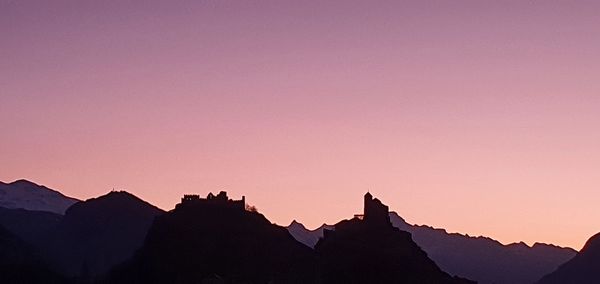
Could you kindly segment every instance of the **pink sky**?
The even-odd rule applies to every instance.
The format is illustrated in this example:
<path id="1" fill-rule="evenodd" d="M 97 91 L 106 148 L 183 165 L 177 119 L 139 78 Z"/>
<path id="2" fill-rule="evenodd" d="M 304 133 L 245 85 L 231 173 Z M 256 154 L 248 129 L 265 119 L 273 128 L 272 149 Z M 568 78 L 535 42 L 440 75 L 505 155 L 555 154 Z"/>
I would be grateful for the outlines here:
<path id="1" fill-rule="evenodd" d="M 0 180 L 7 182 L 24 177 L 82 199 L 98 196 L 114 188 L 127 190 L 164 209 L 172 209 L 183 193 L 227 190 L 234 199 L 243 195 L 273 222 L 286 226 L 293 218 L 313 228 L 324 222 L 333 223 L 361 211 L 362 196 L 368 189 L 411 223 L 426 224 L 472 235 L 485 235 L 506 243 L 524 241 L 530 244 L 537 241 L 580 248 L 589 237 L 600 230 L 600 55 L 600 4 L 589 1 L 502 1 L 498 3 L 475 1 L 360 1 L 113 1 L 38 1 L 0 0 Z"/>

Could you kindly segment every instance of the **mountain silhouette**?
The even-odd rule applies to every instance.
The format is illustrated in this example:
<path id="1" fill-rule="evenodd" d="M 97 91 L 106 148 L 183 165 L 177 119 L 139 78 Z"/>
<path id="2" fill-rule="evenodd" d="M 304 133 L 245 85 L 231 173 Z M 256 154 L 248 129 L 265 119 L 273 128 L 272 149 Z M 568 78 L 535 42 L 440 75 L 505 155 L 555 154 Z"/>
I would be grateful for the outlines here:
<path id="1" fill-rule="evenodd" d="M 574 256 L 577 252 L 572 249 L 537 243 L 530 247 L 523 243 L 517 243 L 506 245 L 492 239 L 484 237 L 472 237 L 454 233 L 449 235 L 444 229 L 435 229 L 431 227 L 409 225 L 395 213 L 391 213 L 391 218 L 394 225 L 411 233 L 414 239 L 443 270 L 453 274 L 457 274 L 482 283 L 495 283 L 518 284 L 532 283 Z"/>
<path id="2" fill-rule="evenodd" d="M 18 180 L 7 184 L 0 181 L 0 207 L 13 209 L 18 208 L 36 211 L 46 211 L 60 214 L 64 214 L 67 208 L 79 201 L 79 200 L 66 196 L 59 192 L 26 180 Z"/>
<path id="3" fill-rule="evenodd" d="M 156 218 L 149 231 L 143 246 L 131 262 L 115 270 L 108 281 L 110 283 L 314 283 L 314 253 L 311 249 L 296 241 L 285 228 L 273 224 L 258 212 L 246 210 L 244 200 L 236 201 L 229 199 L 224 191 L 217 195 L 210 194 L 205 200 L 195 195 L 186 195 L 174 210 Z"/>
<path id="4" fill-rule="evenodd" d="M 304 225 L 300 223 L 295 220 L 294 219 L 290 225 L 287 228 L 290 233 L 295 239 L 308 246 L 314 248 L 319 239 L 323 236 L 324 232 L 323 231 L 327 229 L 329 230 L 333 230 L 335 226 L 331 225 L 323 224 L 318 228 L 314 230 L 308 230 Z"/>
<path id="5" fill-rule="evenodd" d="M 33 211 L 22 209 L 12 209 L 0 208 L 0 226 L 3 226 L 4 228 L 28 243 L 33 244 L 40 242 L 42 239 L 47 238 L 47 233 L 56 228 L 62 219 L 64 215 L 43 211 Z"/>
<path id="6" fill-rule="evenodd" d="M 453 233 L 448 233 L 442 229 L 436 229 L 428 226 L 410 225 L 395 212 L 390 212 L 389 216 L 393 226 L 410 233 L 413 239 L 443 271 L 477 281 L 481 283 L 532 283 L 539 279 L 573 257 L 577 252 L 572 249 L 537 243 L 530 247 L 523 243 L 504 245 L 490 238 L 482 237 L 474 237 Z M 313 247 L 317 240 L 323 236 L 323 230 L 331 226 L 324 225 L 313 231 L 307 229 L 301 224 L 295 221 L 287 227 L 291 234 L 298 240 L 309 246 Z"/>
<path id="7" fill-rule="evenodd" d="M 121 191 L 113 191 L 103 196 L 76 203 L 67 210 L 65 215 L 57 226 L 46 234 L 45 239 L 37 243 L 51 261 L 59 266 L 65 274 L 71 277 L 88 277 L 95 278 L 107 272 L 115 265 L 129 259 L 142 244 L 148 230 L 155 217 L 164 212 L 129 193 Z"/>
<path id="8" fill-rule="evenodd" d="M 600 232 L 588 240 L 581 251 L 573 258 L 559 267 L 557 270 L 543 277 L 537 284 L 553 284 L 574 283 L 583 284 L 600 283 Z"/>
<path id="9" fill-rule="evenodd" d="M 202 199 L 197 196 L 185 196 L 175 209 L 167 213 L 126 192 L 112 192 L 100 197 L 74 203 L 65 211 L 62 207 L 74 200 L 55 191 L 21 179 L 10 184 L 0 183 L 0 203 L 11 208 L 0 207 L 0 283 L 39 283 L 40 277 L 48 277 L 46 283 L 64 283 L 68 279 L 58 274 L 65 275 L 75 282 L 105 281 L 109 283 L 416 283 L 460 283 L 469 281 L 449 275 L 457 275 L 483 283 L 532 283 L 549 273 L 539 283 L 598 283 L 595 264 L 600 263 L 600 236 L 593 236 L 579 254 L 572 249 L 537 243 L 530 247 L 523 243 L 504 245 L 492 239 L 458 234 L 427 226 L 411 225 L 376 199 L 365 195 L 365 213 L 333 225 L 323 225 L 312 232 L 294 220 L 287 229 L 273 224 L 261 214 L 250 208 L 245 208 L 245 200 L 232 201 L 223 193 Z"/>
<path id="10" fill-rule="evenodd" d="M 412 239 L 410 233 L 398 229 L 392 226 L 388 213 L 388 207 L 384 205 L 377 199 L 373 199 L 368 192 L 365 196 L 364 214 L 349 220 L 345 220 L 336 224 L 334 230 L 325 229 L 323 238 L 319 240 L 315 247 L 319 261 L 319 267 L 322 283 L 475 283 L 469 280 L 453 277 L 442 271 Z"/>
<path id="11" fill-rule="evenodd" d="M 9 284 L 13 283 L 17 284 L 36 283 L 68 283 L 67 279 L 52 270 L 48 264 L 43 262 L 41 258 L 34 248 L 1 226 L 0 227 L 0 283 Z"/>

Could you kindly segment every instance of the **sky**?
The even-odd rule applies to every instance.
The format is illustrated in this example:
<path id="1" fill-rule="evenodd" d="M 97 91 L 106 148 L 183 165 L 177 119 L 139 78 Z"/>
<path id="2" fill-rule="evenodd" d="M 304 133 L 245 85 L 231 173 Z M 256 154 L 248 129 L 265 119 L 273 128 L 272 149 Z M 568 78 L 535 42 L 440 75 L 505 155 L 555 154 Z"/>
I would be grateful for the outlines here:
<path id="1" fill-rule="evenodd" d="M 489 236 L 502 242 L 551 243 L 578 249 L 600 229 L 600 79 L 600 16 L 599 1 L 47 1 L 0 0 L 0 181 L 9 182 L 23 177 L 83 200 L 122 188 L 164 209 L 171 210 L 185 192 L 202 194 L 226 190 L 235 200 L 243 196 L 272 222 L 285 226 L 295 219 L 311 228 L 349 218 L 362 211 L 362 195 L 369 191 L 412 224 L 425 224 L 473 236 Z"/>

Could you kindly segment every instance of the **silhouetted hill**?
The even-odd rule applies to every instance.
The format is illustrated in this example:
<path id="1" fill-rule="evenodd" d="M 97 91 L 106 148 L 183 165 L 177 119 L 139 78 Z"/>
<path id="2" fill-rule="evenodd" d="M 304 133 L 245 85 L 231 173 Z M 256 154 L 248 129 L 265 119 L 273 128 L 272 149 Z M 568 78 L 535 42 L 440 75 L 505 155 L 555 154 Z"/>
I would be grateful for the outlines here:
<path id="1" fill-rule="evenodd" d="M 322 283 L 475 283 L 470 281 L 451 276 L 440 269 L 417 244 L 413 242 L 410 234 L 392 226 L 389 217 L 387 207 L 367 193 L 365 197 L 365 211 L 362 218 L 357 217 L 337 223 L 334 230 L 324 230 L 324 238 L 320 239 L 315 247 L 319 261 L 319 267 Z"/>
<path id="2" fill-rule="evenodd" d="M 2 226 L 15 235 L 27 242 L 33 244 L 38 243 L 43 238 L 47 238 L 47 233 L 56 228 L 62 219 L 63 216 L 55 213 L 42 211 L 33 211 L 22 209 L 12 209 L 0 208 L 0 226 Z"/>
<path id="3" fill-rule="evenodd" d="M 45 263 L 43 262 L 32 247 L 0 225 L 0 283 L 7 284 L 16 283 L 14 284 L 37 283 L 67 283 L 66 279 L 55 272 Z"/>
<path id="4" fill-rule="evenodd" d="M 442 229 L 437 229 L 427 226 L 410 225 L 394 211 L 388 215 L 393 225 L 401 230 L 411 233 L 413 239 L 442 270 L 454 275 L 459 275 L 483 283 L 532 283 L 544 275 L 554 270 L 561 264 L 572 258 L 577 252 L 572 249 L 537 243 L 530 247 L 523 243 L 504 245 L 490 238 L 482 237 L 474 237 L 453 233 L 451 234 Z M 322 228 L 312 231 L 308 230 L 298 223 L 293 226 L 289 226 L 290 233 L 300 241 L 310 246 L 313 241 L 323 236 Z"/>
<path id="5" fill-rule="evenodd" d="M 563 284 L 572 283 L 585 284 L 600 283 L 600 232 L 589 239 L 581 251 L 573 258 L 559 267 L 557 270 L 543 277 L 538 283 L 541 284 Z"/>
<path id="6" fill-rule="evenodd" d="M 26 180 L 18 180 L 8 184 L 0 182 L 0 207 L 13 209 L 18 208 L 36 211 L 47 211 L 63 215 L 67 208 L 79 201 L 79 200 L 66 196 L 59 192 Z"/>
<path id="7" fill-rule="evenodd" d="M 94 277 L 107 272 L 112 267 L 130 258 L 142 244 L 148 230 L 155 217 L 163 213 L 161 210 L 127 192 L 117 192 L 113 191 L 103 196 L 76 203 L 67 210 L 64 217 L 54 230 L 48 233 L 47 240 L 37 244 L 45 250 L 46 255 L 64 271 L 68 276 L 87 277 Z"/>
<path id="8" fill-rule="evenodd" d="M 285 228 L 272 224 L 262 214 L 245 210 L 243 201 L 231 201 L 224 192 L 214 197 L 211 193 L 207 199 L 201 199 L 197 196 L 185 196 L 181 203 L 173 210 L 156 218 L 141 249 L 130 263 L 116 270 L 108 282 L 113 283 L 314 283 L 314 254 L 311 249 L 296 241 Z"/>

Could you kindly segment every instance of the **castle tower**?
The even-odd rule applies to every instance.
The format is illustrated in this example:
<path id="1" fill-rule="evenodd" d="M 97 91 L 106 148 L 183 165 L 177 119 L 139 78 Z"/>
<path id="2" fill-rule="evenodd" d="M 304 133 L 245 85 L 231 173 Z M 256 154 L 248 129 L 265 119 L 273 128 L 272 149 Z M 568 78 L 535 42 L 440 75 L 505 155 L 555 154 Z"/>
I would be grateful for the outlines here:
<path id="1" fill-rule="evenodd" d="M 379 200 L 375 198 L 368 192 L 364 195 L 364 215 L 363 220 L 368 223 L 374 225 L 391 225 L 389 214 L 389 207 L 385 205 Z"/>
<path id="2" fill-rule="evenodd" d="M 367 216 L 369 213 L 370 203 L 372 202 L 373 198 L 369 191 L 364 196 L 364 203 L 363 212 L 363 216 Z"/>

